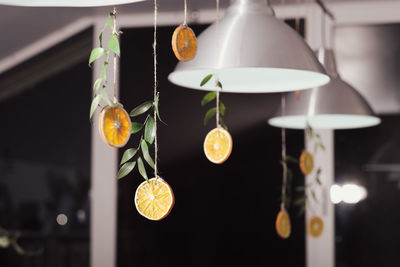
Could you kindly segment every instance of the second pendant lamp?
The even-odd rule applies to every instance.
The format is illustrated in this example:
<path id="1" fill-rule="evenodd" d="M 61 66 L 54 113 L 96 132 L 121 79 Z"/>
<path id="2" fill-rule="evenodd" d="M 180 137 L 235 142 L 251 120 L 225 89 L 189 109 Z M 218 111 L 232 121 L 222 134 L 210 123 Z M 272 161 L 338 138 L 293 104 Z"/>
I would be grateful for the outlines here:
<path id="1" fill-rule="evenodd" d="M 374 113 L 370 106 L 359 92 L 341 79 L 336 69 L 334 54 L 332 50 L 321 49 L 319 52 L 319 57 L 331 77 L 331 82 L 327 85 L 302 92 L 298 101 L 294 92 L 287 95 L 286 107 L 285 114 L 281 114 L 280 110 L 269 120 L 269 124 L 276 127 L 295 129 L 305 129 L 308 123 L 312 128 L 319 129 L 351 129 L 368 127 L 377 125 L 382 121 Z"/>
<path id="2" fill-rule="evenodd" d="M 224 92 L 248 93 L 282 92 L 306 89 L 326 84 L 330 80 L 323 67 L 319 62 L 312 51 L 301 36 L 284 23 L 276 18 L 270 5 L 264 0 L 231 0 L 231 4 L 226 13 L 225 17 L 219 22 L 218 31 L 215 23 L 206 29 L 198 38 L 198 48 L 196 57 L 192 61 L 179 63 L 174 71 L 169 75 L 169 79 L 172 83 L 189 88 L 203 90 L 215 90 L 212 81 L 201 88 L 200 83 L 207 74 L 216 74 L 224 85 Z"/>

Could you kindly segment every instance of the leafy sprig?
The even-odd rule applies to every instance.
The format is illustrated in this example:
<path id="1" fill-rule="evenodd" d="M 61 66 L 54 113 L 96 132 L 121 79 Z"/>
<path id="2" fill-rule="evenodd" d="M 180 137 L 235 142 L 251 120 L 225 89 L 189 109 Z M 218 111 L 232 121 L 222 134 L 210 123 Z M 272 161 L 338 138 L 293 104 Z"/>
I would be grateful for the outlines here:
<path id="1" fill-rule="evenodd" d="M 293 171 L 288 167 L 288 163 L 297 164 L 298 164 L 298 160 L 292 156 L 286 155 L 280 162 L 283 168 L 286 168 L 286 177 L 284 177 L 284 181 L 286 181 L 285 192 L 285 207 L 288 207 L 289 209 L 292 199 L 292 189 Z"/>
<path id="2" fill-rule="evenodd" d="M 38 255 L 44 252 L 42 248 L 35 250 L 27 250 L 20 246 L 18 242 L 18 241 L 20 237 L 21 233 L 17 232 L 12 234 L 4 228 L 0 227 L 0 248 L 7 248 L 12 247 L 18 254 L 27 256 L 31 256 Z"/>
<path id="3" fill-rule="evenodd" d="M 92 119 L 94 113 L 97 108 L 102 100 L 106 102 L 110 106 L 114 106 L 116 105 L 109 97 L 106 91 L 107 83 L 107 68 L 109 65 L 109 61 L 111 54 L 120 57 L 120 46 L 118 36 L 122 33 L 115 30 L 116 27 L 115 22 L 116 12 L 111 12 L 108 16 L 107 20 L 99 36 L 99 47 L 94 48 L 91 52 L 89 59 L 89 67 L 91 67 L 94 62 L 103 58 L 104 58 L 101 71 L 99 76 L 94 83 L 93 88 L 94 93 L 93 98 L 90 109 L 90 119 Z M 111 30 L 111 34 L 109 39 L 107 43 L 107 48 L 103 47 L 103 37 L 104 33 L 107 29 Z"/>
<path id="4" fill-rule="evenodd" d="M 138 170 L 142 177 L 146 180 L 148 179 L 145 163 L 153 169 L 154 169 L 154 161 L 149 151 L 154 142 L 156 129 L 155 124 L 155 119 L 161 120 L 158 105 L 159 94 L 157 94 L 154 102 L 150 101 L 147 101 L 134 108 L 130 113 L 131 118 L 147 115 L 143 122 L 132 122 L 131 134 L 135 134 L 142 132 L 138 146 L 134 148 L 130 148 L 125 151 L 122 157 L 117 177 L 120 179 L 126 176 L 133 171 L 136 165 L 138 166 Z M 152 117 L 154 110 L 156 110 L 157 118 Z"/>
<path id="5" fill-rule="evenodd" d="M 218 79 L 215 74 L 208 74 L 208 75 L 204 77 L 200 84 L 201 88 L 202 87 L 208 83 L 214 75 L 216 81 L 215 82 L 216 88 L 217 86 L 220 90 L 224 89 L 222 84 Z M 226 107 L 222 101 L 219 101 L 219 122 L 223 128 L 228 129 L 228 128 L 224 122 L 223 118 L 225 115 L 226 111 Z M 215 99 L 217 95 L 217 91 L 213 91 L 208 93 L 202 98 L 201 105 L 204 106 L 206 105 Z M 206 125 L 211 118 L 215 116 L 216 116 L 217 110 L 217 109 L 218 108 L 214 107 L 207 110 L 203 121 L 204 125 Z"/>

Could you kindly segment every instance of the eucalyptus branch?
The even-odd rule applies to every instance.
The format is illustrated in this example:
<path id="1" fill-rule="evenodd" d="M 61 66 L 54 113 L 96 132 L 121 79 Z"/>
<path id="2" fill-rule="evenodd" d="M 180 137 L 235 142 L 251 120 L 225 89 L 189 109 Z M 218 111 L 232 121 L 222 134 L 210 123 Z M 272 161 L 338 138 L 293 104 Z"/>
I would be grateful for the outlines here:
<path id="1" fill-rule="evenodd" d="M 219 91 L 214 91 L 207 93 L 203 98 L 200 105 L 204 106 L 209 103 L 215 99 L 216 99 L 216 106 L 212 108 L 209 109 L 206 113 L 203 122 L 205 126 L 211 118 L 215 116 L 217 121 L 217 126 L 221 125 L 223 128 L 228 129 L 227 125 L 224 122 L 223 118 L 225 115 L 226 111 L 226 107 L 223 102 L 219 100 Z M 205 85 L 210 81 L 213 76 L 215 77 L 215 86 L 221 90 L 223 89 L 223 86 L 215 74 L 208 74 L 208 75 L 204 77 L 200 84 L 201 88 Z"/>
<path id="2" fill-rule="evenodd" d="M 95 111 L 100 105 L 101 100 L 105 101 L 109 106 L 116 106 L 116 100 L 112 101 L 105 90 L 107 86 L 108 81 L 107 76 L 107 71 L 109 64 L 110 56 L 114 54 L 114 58 L 120 57 L 120 47 L 118 38 L 121 32 L 117 32 L 116 27 L 116 12 L 114 8 L 114 11 L 109 14 L 106 22 L 99 36 L 99 47 L 94 48 L 91 52 L 89 59 L 89 67 L 91 67 L 94 62 L 101 59 L 104 59 L 102 65 L 101 71 L 99 76 L 94 83 L 93 88 L 93 98 L 90 110 L 90 118 L 91 120 Z M 111 34 L 107 44 L 108 49 L 103 46 L 103 37 L 106 30 L 110 30 Z M 116 76 L 114 72 L 114 83 L 116 78 Z M 114 63 L 115 66 L 115 60 Z"/>
<path id="3" fill-rule="evenodd" d="M 154 160 L 148 151 L 153 147 L 155 138 L 155 120 L 161 120 L 158 104 L 159 95 L 158 93 L 155 101 L 147 101 L 136 107 L 130 112 L 131 118 L 146 115 L 144 122 L 132 122 L 131 134 L 136 134 L 141 132 L 139 143 L 137 147 L 126 149 L 120 163 L 121 166 L 117 176 L 120 179 L 126 176 L 133 171 L 136 165 L 138 166 L 138 171 L 145 180 L 148 180 L 148 177 L 145 165 L 143 159 L 154 171 Z M 155 111 L 157 118 L 152 117 Z"/>

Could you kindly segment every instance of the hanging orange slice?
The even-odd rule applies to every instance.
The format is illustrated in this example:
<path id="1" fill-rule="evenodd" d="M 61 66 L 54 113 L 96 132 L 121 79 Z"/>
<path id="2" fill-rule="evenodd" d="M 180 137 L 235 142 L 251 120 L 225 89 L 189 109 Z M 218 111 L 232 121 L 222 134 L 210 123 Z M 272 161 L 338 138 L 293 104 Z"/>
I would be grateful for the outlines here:
<path id="1" fill-rule="evenodd" d="M 287 213 L 285 209 L 282 209 L 278 214 L 276 221 L 276 229 L 277 233 L 281 238 L 286 239 L 290 236 L 291 232 L 291 226 L 289 214 Z"/>
<path id="2" fill-rule="evenodd" d="M 128 114 L 121 105 L 113 107 L 107 105 L 101 110 L 99 117 L 99 130 L 102 140 L 108 145 L 112 147 L 119 148 L 125 146 L 129 139 L 131 134 L 131 122 L 130 118 Z"/>
<path id="3" fill-rule="evenodd" d="M 141 215 L 150 220 L 160 220 L 166 217 L 171 211 L 175 201 L 174 195 L 172 190 L 170 186 L 161 178 L 153 178 L 140 184 L 136 191 L 135 198 L 135 205 L 137 210 Z"/>
<path id="4" fill-rule="evenodd" d="M 312 216 L 308 221 L 307 227 L 308 231 L 308 232 L 312 237 L 317 238 L 322 234 L 324 229 L 324 225 L 323 221 L 320 217 L 316 216 Z"/>
<path id="5" fill-rule="evenodd" d="M 204 152 L 208 160 L 216 164 L 221 164 L 226 161 L 229 157 L 232 151 L 233 142 L 231 136 L 228 131 L 220 127 L 217 127 L 209 132 L 206 137 L 204 143 Z"/>
<path id="6" fill-rule="evenodd" d="M 300 164 L 299 162 L 301 172 L 305 175 L 306 175 L 310 174 L 313 170 L 314 166 L 314 160 L 312 155 L 306 151 L 303 151 L 300 157 Z"/>
<path id="7" fill-rule="evenodd" d="M 197 48 L 197 40 L 195 35 L 192 29 L 186 25 L 179 25 L 175 30 L 172 37 L 172 48 L 177 59 L 181 61 L 188 61 L 194 58 L 196 54 Z"/>

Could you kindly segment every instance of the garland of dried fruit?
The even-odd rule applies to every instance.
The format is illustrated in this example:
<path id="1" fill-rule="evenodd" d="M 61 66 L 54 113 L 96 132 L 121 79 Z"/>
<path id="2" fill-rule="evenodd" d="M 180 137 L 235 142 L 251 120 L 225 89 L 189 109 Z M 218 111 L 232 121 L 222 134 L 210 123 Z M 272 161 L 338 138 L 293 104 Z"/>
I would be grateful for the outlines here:
<path id="1" fill-rule="evenodd" d="M 204 77 L 200 84 L 201 87 L 207 84 L 214 76 L 216 90 L 208 93 L 202 98 L 201 105 L 203 106 L 209 103 L 215 99 L 216 101 L 216 106 L 207 111 L 204 118 L 204 126 L 215 114 L 216 120 L 216 127 L 208 133 L 204 141 L 203 149 L 206 156 L 209 161 L 216 164 L 222 164 L 228 159 L 232 151 L 233 143 L 232 138 L 225 123 L 221 117 L 225 116 L 226 111 L 226 107 L 220 100 L 220 93 L 223 89 L 222 83 L 216 74 L 209 74 L 205 77 Z M 218 58 L 219 50 L 219 0 L 216 0 L 216 58 Z"/>
<path id="2" fill-rule="evenodd" d="M 154 2 L 154 39 L 153 43 L 154 69 L 154 95 L 152 101 L 147 101 L 136 107 L 128 114 L 118 102 L 116 96 L 117 57 L 120 57 L 120 51 L 118 38 L 121 32 L 117 32 L 116 19 L 116 10 L 109 14 L 107 21 L 99 37 L 100 43 L 100 47 L 94 48 L 90 56 L 89 65 L 103 56 L 106 56 L 100 76 L 96 81 L 94 85 L 94 89 L 95 93 L 90 112 L 90 119 L 99 104 L 101 99 L 109 104 L 103 108 L 99 117 L 99 129 L 101 137 L 106 144 L 117 148 L 125 146 L 129 139 L 131 134 L 137 134 L 142 131 L 137 148 L 130 148 L 125 151 L 122 158 L 117 176 L 119 180 L 131 173 L 137 164 L 140 175 L 146 180 L 137 187 L 134 199 L 135 206 L 139 214 L 150 220 L 160 220 L 166 217 L 171 211 L 175 201 L 174 195 L 171 187 L 158 175 L 158 154 L 157 121 L 160 120 L 159 105 L 159 97 L 157 77 L 157 26 L 158 4 L 156 0 Z M 105 90 L 107 83 L 106 71 L 110 54 L 114 55 L 114 100 L 112 103 Z M 104 29 L 111 28 L 112 32 L 111 36 L 108 42 L 108 50 L 103 47 L 102 42 Z M 154 170 L 154 178 L 149 179 L 144 162 Z M 130 117 L 134 117 L 146 115 L 146 119 L 142 122 L 131 122 Z M 154 144 L 154 161 L 149 150 Z M 98 94 L 98 90 L 102 86 L 102 90 Z"/>
<path id="3" fill-rule="evenodd" d="M 321 173 L 321 169 L 319 166 L 316 171 L 315 175 L 310 182 L 303 187 L 299 187 L 297 191 L 303 192 L 304 196 L 295 201 L 295 205 L 300 206 L 301 209 L 300 212 L 304 212 L 306 205 L 309 207 L 312 214 L 315 214 L 314 205 L 318 203 L 318 199 L 316 193 L 315 194 L 317 187 L 321 186 L 322 184 L 320 177 Z M 307 233 L 311 235 L 312 237 L 317 238 L 323 233 L 324 225 L 322 218 L 318 216 L 314 215 L 308 219 L 307 224 Z M 314 158 L 312 154 L 304 149 L 300 157 L 300 169 L 304 175 L 310 175 L 314 169 Z M 305 132 L 307 136 L 307 141 L 314 141 L 314 154 L 317 154 L 318 149 L 325 150 L 325 146 L 323 145 L 322 140 L 319 134 L 314 132 L 310 125 L 308 123 Z"/>

